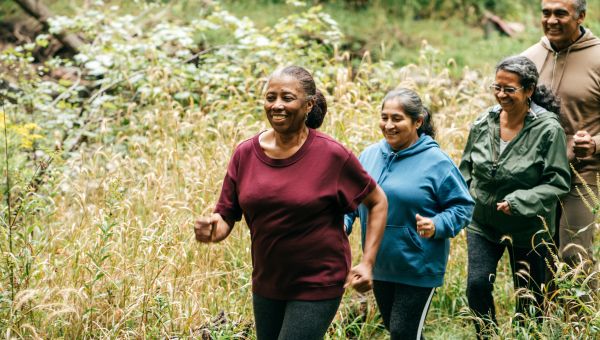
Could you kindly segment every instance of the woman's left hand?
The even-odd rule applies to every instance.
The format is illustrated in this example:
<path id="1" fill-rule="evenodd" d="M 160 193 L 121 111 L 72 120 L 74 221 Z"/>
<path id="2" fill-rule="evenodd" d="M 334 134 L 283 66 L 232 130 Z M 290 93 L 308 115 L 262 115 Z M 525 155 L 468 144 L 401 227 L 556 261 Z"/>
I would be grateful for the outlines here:
<path id="1" fill-rule="evenodd" d="M 434 222 L 430 218 L 424 217 L 418 214 L 416 214 L 416 219 L 417 231 L 421 237 L 426 238 L 432 238 L 435 234 L 435 226 Z"/>
<path id="2" fill-rule="evenodd" d="M 344 288 L 351 286 L 360 293 L 364 293 L 372 289 L 372 267 L 363 262 L 362 262 L 352 268 L 349 273 L 344 284 Z"/>
<path id="3" fill-rule="evenodd" d="M 510 206 L 508 202 L 507 201 L 503 201 L 498 203 L 497 204 L 497 211 L 501 211 L 507 215 L 512 215 L 511 211 L 510 210 Z"/>

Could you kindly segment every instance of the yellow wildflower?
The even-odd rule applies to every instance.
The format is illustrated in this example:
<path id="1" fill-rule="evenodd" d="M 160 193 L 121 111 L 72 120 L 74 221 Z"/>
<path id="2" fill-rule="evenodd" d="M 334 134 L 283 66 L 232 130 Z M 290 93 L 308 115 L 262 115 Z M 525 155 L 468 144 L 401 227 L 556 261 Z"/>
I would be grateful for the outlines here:
<path id="1" fill-rule="evenodd" d="M 38 125 L 34 123 L 27 123 L 22 125 L 15 125 L 10 127 L 12 131 L 13 131 L 20 137 L 21 147 L 25 149 L 31 149 L 35 141 L 44 137 L 40 135 L 33 132 L 40 129 Z"/>

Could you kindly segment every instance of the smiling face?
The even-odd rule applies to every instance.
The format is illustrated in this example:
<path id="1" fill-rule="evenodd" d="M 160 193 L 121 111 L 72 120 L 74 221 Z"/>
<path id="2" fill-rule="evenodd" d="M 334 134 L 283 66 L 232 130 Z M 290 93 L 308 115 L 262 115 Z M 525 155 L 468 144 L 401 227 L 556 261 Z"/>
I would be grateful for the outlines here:
<path id="1" fill-rule="evenodd" d="M 574 0 L 542 0 L 542 25 L 545 35 L 553 46 L 559 51 L 571 45 L 579 37 L 580 33 L 579 28 L 585 17 L 585 11 L 577 15 Z"/>
<path id="2" fill-rule="evenodd" d="M 313 104 L 311 100 L 307 100 L 307 97 L 298 80 L 291 76 L 283 74 L 276 74 L 270 79 L 267 88 L 265 96 L 264 109 L 268 120 L 273 129 L 279 133 L 296 133 L 301 131 L 304 126 L 307 113 L 311 111 Z"/>
<path id="3" fill-rule="evenodd" d="M 495 79 L 495 85 L 496 85 L 502 88 L 510 88 L 519 89 L 513 94 L 507 94 L 504 90 L 495 93 L 495 97 L 498 103 L 501 105 L 502 109 L 508 113 L 512 113 L 519 114 L 527 111 L 529 106 L 526 100 L 533 94 L 533 89 L 522 88 L 520 77 L 517 74 L 503 70 L 498 70 Z"/>
<path id="4" fill-rule="evenodd" d="M 418 137 L 417 129 L 421 126 L 423 118 L 421 117 L 415 120 L 405 113 L 401 104 L 398 100 L 390 99 L 385 102 L 382 110 L 379 125 L 384 137 L 393 150 L 397 151 L 405 149 L 417 141 Z"/>

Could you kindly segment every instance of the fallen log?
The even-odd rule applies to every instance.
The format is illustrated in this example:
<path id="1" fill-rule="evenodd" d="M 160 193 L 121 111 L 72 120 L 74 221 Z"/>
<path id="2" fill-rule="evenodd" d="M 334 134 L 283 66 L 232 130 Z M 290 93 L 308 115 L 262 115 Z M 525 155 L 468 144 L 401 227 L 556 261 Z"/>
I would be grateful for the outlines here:
<path id="1" fill-rule="evenodd" d="M 14 0 L 25 12 L 32 16 L 40 22 L 47 31 L 49 25 L 47 20 L 53 16 L 51 11 L 44 4 L 41 0 Z M 79 48 L 84 42 L 76 35 L 72 33 L 60 33 L 54 35 L 65 47 L 75 53 L 79 52 Z"/>
<path id="2" fill-rule="evenodd" d="M 513 37 L 524 30 L 523 24 L 517 23 L 504 21 L 503 19 L 496 15 L 490 12 L 486 11 L 483 15 L 482 23 L 484 27 L 485 32 L 485 36 L 487 39 L 492 30 L 496 30 L 502 35 Z"/>

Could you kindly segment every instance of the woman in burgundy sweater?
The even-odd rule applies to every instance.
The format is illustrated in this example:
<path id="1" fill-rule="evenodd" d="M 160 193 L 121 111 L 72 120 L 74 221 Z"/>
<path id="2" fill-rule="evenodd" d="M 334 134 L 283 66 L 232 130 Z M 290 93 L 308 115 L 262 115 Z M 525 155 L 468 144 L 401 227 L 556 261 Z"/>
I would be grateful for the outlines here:
<path id="1" fill-rule="evenodd" d="M 274 72 L 270 77 L 266 91 L 264 108 L 271 127 L 238 145 L 230 161 L 219 200 L 212 216 L 200 219 L 195 223 L 195 237 L 200 242 L 219 242 L 228 236 L 234 225 L 243 215 L 251 233 L 253 305 L 258 339 L 322 339 L 338 308 L 345 288 L 350 285 L 362 293 L 372 287 L 372 269 L 386 221 L 387 201 L 384 193 L 364 170 L 354 155 L 334 139 L 315 130 L 321 125 L 327 110 L 325 98 L 316 88 L 312 75 L 301 67 L 291 66 Z M 344 214 L 355 210 L 361 202 L 369 209 L 363 260 L 351 269 L 350 247 L 344 228 Z"/>

